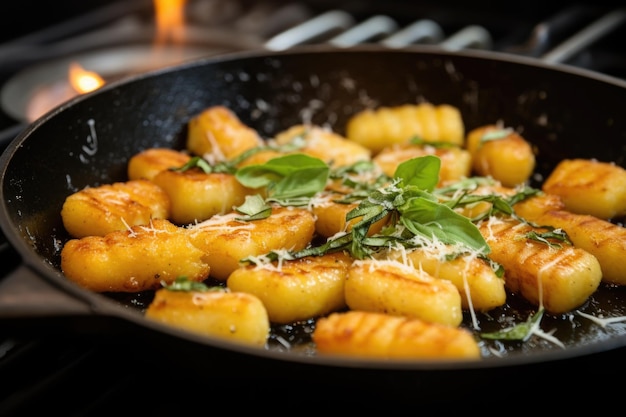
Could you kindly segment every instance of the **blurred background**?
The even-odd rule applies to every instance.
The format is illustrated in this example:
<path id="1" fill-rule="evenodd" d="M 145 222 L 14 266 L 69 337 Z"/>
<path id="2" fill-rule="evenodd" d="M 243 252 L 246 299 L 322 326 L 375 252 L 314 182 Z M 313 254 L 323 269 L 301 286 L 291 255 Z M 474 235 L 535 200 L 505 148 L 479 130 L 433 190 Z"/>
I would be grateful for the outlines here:
<path id="1" fill-rule="evenodd" d="M 221 3 L 238 3 L 250 8 L 267 3 L 280 4 L 301 3 L 318 10 L 337 8 L 356 12 L 385 13 L 393 12 L 408 18 L 420 15 L 425 16 L 431 13 L 449 14 L 452 19 L 455 15 L 483 19 L 487 19 L 498 15 L 521 19 L 532 16 L 540 17 L 564 7 L 577 4 L 577 2 L 560 0 L 552 1 L 497 2 L 478 0 L 470 2 L 457 0 L 418 0 L 345 0 L 341 1 L 323 0 L 230 0 Z M 139 1 L 135 0 L 92 0 L 88 1 L 68 0 L 60 0 L 53 2 L 37 0 L 8 1 L 4 6 L 4 16 L 15 16 L 18 25 L 3 25 L 0 29 L 1 39 L 6 40 L 18 37 L 55 24 L 113 4 L 142 3 L 150 5 L 152 0 Z M 620 6 L 620 2 L 605 0 L 585 3 L 596 6 Z M 187 0 L 187 3 L 206 3 L 206 0 Z M 217 1 L 208 1 L 209 4 Z"/>
<path id="2" fill-rule="evenodd" d="M 54 2 L 24 0 L 9 3 L 3 15 L 20 23 L 0 25 L 0 129 L 31 121 L 61 102 L 117 78 L 198 57 L 258 48 L 283 49 L 302 44 L 327 43 L 344 47 L 362 43 L 382 43 L 394 47 L 428 44 L 450 50 L 471 49 L 489 50 L 562 62 L 620 77 L 626 77 L 626 53 L 623 41 L 626 37 L 626 9 L 614 1 L 576 2 L 528 2 L 365 0 L 97 0 L 88 1 L 62 0 Z"/>

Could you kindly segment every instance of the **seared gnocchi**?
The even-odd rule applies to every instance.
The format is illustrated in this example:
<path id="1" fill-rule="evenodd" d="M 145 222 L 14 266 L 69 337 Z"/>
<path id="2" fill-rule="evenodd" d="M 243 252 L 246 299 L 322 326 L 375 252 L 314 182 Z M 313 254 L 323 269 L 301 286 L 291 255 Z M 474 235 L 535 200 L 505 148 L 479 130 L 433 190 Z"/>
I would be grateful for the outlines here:
<path id="1" fill-rule="evenodd" d="M 566 210 L 574 213 L 591 215 L 606 220 L 626 216 L 626 169 L 611 163 L 585 159 L 568 159 L 560 162 L 551 173 L 543 184 L 542 188 L 546 193 L 557 195 L 563 200 Z"/>
<path id="2" fill-rule="evenodd" d="M 270 334 L 270 322 L 264 304 L 254 295 L 247 293 L 222 290 L 192 290 L 184 291 L 161 288 L 156 291 L 154 299 L 145 311 L 145 317 L 169 325 L 178 327 L 195 333 L 229 340 L 244 344 L 260 347 L 265 345 Z"/>
<path id="3" fill-rule="evenodd" d="M 334 313 L 319 320 L 312 336 L 320 353 L 357 357 L 392 359 L 441 359 L 445 358 L 464 359 L 480 359 L 480 347 L 471 333 L 465 329 L 426 321 L 418 319 L 372 312 L 350 311 L 343 313 Z"/>
<path id="4" fill-rule="evenodd" d="M 85 188 L 67 197 L 61 211 L 61 217 L 65 228 L 72 237 L 78 238 L 90 236 L 103 236 L 110 232 L 125 230 L 132 226 L 149 224 L 150 220 L 155 218 L 166 219 L 170 217 L 170 200 L 164 190 L 154 183 L 145 179 L 130 180 L 130 181 Z"/>
<path id="5" fill-rule="evenodd" d="M 145 225 L 137 225 L 127 230 L 110 232 L 103 236 L 88 236 L 78 239 L 72 239 L 65 243 L 61 252 L 61 268 L 66 277 L 83 287 L 96 292 L 136 292 L 159 289 L 164 283 L 172 283 L 179 277 L 186 277 L 193 281 L 204 281 L 209 277 L 210 266 L 204 259 L 204 252 L 193 244 L 188 230 L 175 225 L 165 219 L 154 219 Z"/>
<path id="6" fill-rule="evenodd" d="M 466 146 L 471 156 L 473 171 L 480 176 L 491 176 L 505 186 L 512 187 L 526 183 L 529 179 L 535 168 L 536 161 L 534 152 L 529 142 L 518 133 L 509 128 L 505 128 L 495 125 L 488 125 L 474 129 L 468 133 Z"/>
<path id="7" fill-rule="evenodd" d="M 211 277 L 221 281 L 226 281 L 231 273 L 242 265 L 243 260 L 250 257 L 261 256 L 273 250 L 300 250 L 306 247 L 313 237 L 315 228 L 315 221 L 311 212 L 305 209 L 280 207 L 271 207 L 272 214 L 264 219 L 256 221 L 242 221 L 237 213 L 230 213 L 220 216 L 215 216 L 203 222 L 192 225 L 189 229 L 192 243 L 204 253 L 204 259 L 211 267 Z"/>
<path id="8" fill-rule="evenodd" d="M 153 177 L 152 181 L 167 193 L 170 203 L 170 219 L 177 224 L 187 224 L 204 221 L 215 215 L 230 213 L 234 207 L 242 204 L 245 200 L 246 195 L 250 195 L 254 191 L 240 184 L 233 175 L 228 173 L 206 173 L 199 169 L 195 168 L 184 171 L 179 171 L 167 169 L 160 172 Z"/>
<path id="9" fill-rule="evenodd" d="M 204 110 L 189 121 L 186 145 L 186 149 L 192 154 L 203 157 L 212 162 L 228 160 L 240 155 L 249 149 L 262 145 L 262 139 L 256 131 L 246 125 L 229 109 L 223 106 L 213 106 Z"/>
<path id="10" fill-rule="evenodd" d="M 431 323 L 439 323 L 454 326 L 460 325 L 462 320 L 462 310 L 460 293 L 450 281 L 437 279 L 422 270 L 409 266 L 397 261 L 360 260 L 352 262 L 345 285 L 346 304 L 353 310 L 377 312 L 413 318 L 418 318 Z"/>
<path id="11" fill-rule="evenodd" d="M 307 257 L 295 260 L 289 260 L 278 263 L 265 263 L 250 265 L 236 269 L 230 274 L 227 280 L 227 287 L 233 291 L 239 291 L 253 294 L 262 300 L 268 312 L 270 320 L 274 323 L 286 324 L 321 316 L 345 308 L 346 304 L 344 292 L 344 287 L 351 261 L 350 257 L 344 253 L 335 253 L 321 256 Z"/>
<path id="12" fill-rule="evenodd" d="M 444 142 L 461 146 L 465 140 L 465 130 L 461 114 L 457 108 L 446 104 L 436 105 L 427 102 L 415 105 L 405 105 L 390 107 L 380 107 L 376 109 L 366 109 L 354 115 L 348 120 L 346 128 L 346 137 L 351 140 L 368 148 L 375 154 L 390 145 L 395 144 L 407 143 L 411 138 L 418 137 L 428 142 Z"/>

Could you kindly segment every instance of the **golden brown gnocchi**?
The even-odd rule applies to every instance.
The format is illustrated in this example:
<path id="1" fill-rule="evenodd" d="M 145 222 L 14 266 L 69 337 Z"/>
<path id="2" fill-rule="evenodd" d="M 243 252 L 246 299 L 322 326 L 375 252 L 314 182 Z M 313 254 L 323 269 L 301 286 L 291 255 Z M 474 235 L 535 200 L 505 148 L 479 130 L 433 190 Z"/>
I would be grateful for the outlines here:
<path id="1" fill-rule="evenodd" d="M 210 336 L 259 347 L 265 346 L 270 333 L 270 323 L 263 303 L 253 295 L 246 293 L 221 290 L 207 291 L 176 291 L 166 288 L 162 288 L 156 291 L 154 299 L 145 311 L 145 316 L 150 319 L 206 336 Z"/>
<path id="2" fill-rule="evenodd" d="M 436 279 L 423 271 L 396 261 L 358 260 L 350 266 L 345 286 L 345 293 L 346 303 L 350 309 L 383 313 L 421 319 L 428 322 L 457 326 L 462 322 L 462 310 L 460 293 L 450 281 Z"/>
<path id="3" fill-rule="evenodd" d="M 417 137 L 429 142 L 445 142 L 457 145 L 463 145 L 465 140 L 464 136 L 465 132 L 464 124 L 459 110 L 455 107 L 446 104 L 436 105 L 429 103 L 422 103 L 414 105 L 409 104 L 391 107 L 380 107 L 376 109 L 366 109 L 352 116 L 348 121 L 346 127 L 346 137 L 351 140 L 364 146 L 376 154 L 389 145 L 408 142 L 412 138 Z"/>
<path id="4" fill-rule="evenodd" d="M 320 159 L 334 167 L 339 167 L 353 164 L 357 162 L 370 160 L 371 156 L 371 150 L 353 141 L 348 140 L 337 133 L 321 127 L 312 125 L 297 125 L 277 134 L 274 139 L 277 144 L 284 145 L 299 140 L 303 142 L 301 147 L 294 152 L 301 152 Z"/>
<path id="5" fill-rule="evenodd" d="M 164 219 L 154 219 L 147 224 L 135 226 L 128 230 L 111 232 L 103 236 L 87 236 L 80 239 L 69 240 L 63 247 L 61 253 L 61 269 L 67 278 L 85 288 L 97 292 L 136 292 L 159 289 L 164 283 L 172 283 L 179 277 L 185 277 L 193 281 L 202 281 L 208 278 L 211 266 L 204 260 L 204 253 L 192 244 L 187 230 L 177 226 Z"/>
<path id="6" fill-rule="evenodd" d="M 313 238 L 315 227 L 315 219 L 309 210 L 301 208 L 289 208 L 277 206 L 272 208 L 272 214 L 267 218 L 253 222 L 237 220 L 241 215 L 235 212 L 220 216 L 215 216 L 205 221 L 191 226 L 189 230 L 193 244 L 205 254 L 203 258 L 211 267 L 211 276 L 217 280 L 226 281 L 231 273 L 240 266 L 245 258 L 264 255 L 273 250 L 299 250 L 305 248 Z"/>
<path id="7" fill-rule="evenodd" d="M 129 180 L 143 179 L 153 180 L 156 175 L 162 171 L 183 166 L 190 161 L 191 157 L 188 153 L 167 148 L 148 148 L 131 157 L 129 160 L 127 170 Z"/>
<path id="8" fill-rule="evenodd" d="M 588 214 L 606 220 L 626 215 L 626 170 L 616 164 L 586 159 L 567 159 L 559 163 L 544 182 L 542 188 L 546 193 L 558 195 L 563 201 L 566 209 L 571 212 L 579 214 Z"/>
<path id="9" fill-rule="evenodd" d="M 447 280 L 454 284 L 461 296 L 462 306 L 464 310 L 488 311 L 496 307 L 504 305 L 506 300 L 505 280 L 497 275 L 496 271 L 483 259 L 467 253 L 449 258 L 447 257 L 454 253 L 454 248 L 448 245 L 430 246 L 408 250 L 392 250 L 384 253 L 385 258 L 400 262 L 407 263 L 418 270 L 422 270 L 436 278 Z"/>
<path id="10" fill-rule="evenodd" d="M 191 119 L 188 124 L 186 148 L 192 154 L 203 157 L 210 161 L 222 161 L 234 158 L 249 149 L 262 145 L 262 139 L 255 130 L 242 123 L 238 116 L 229 109 L 223 106 L 211 106 Z"/>
<path id="11" fill-rule="evenodd" d="M 602 279 L 602 271 L 597 258 L 585 250 L 560 242 L 555 242 L 551 245 L 549 239 L 530 239 L 525 237 L 530 233 L 542 233 L 532 226 L 514 219 L 501 219 L 491 218 L 479 223 L 479 229 L 491 247 L 490 258 L 503 265 L 506 271 L 505 285 L 512 291 L 519 294 L 535 305 L 544 307 L 547 311 L 555 314 L 571 311 L 585 302 L 597 289 Z"/>
<path id="12" fill-rule="evenodd" d="M 197 168 L 182 171 L 164 170 L 155 175 L 153 182 L 166 192 L 170 202 L 170 219 L 176 224 L 187 224 L 204 221 L 215 215 L 230 213 L 234 207 L 242 204 L 245 200 L 246 195 L 254 194 L 254 190 L 244 187 L 232 174 L 224 173 L 206 173 Z"/>
<path id="13" fill-rule="evenodd" d="M 611 284 L 626 285 L 626 262 L 623 261 L 623 257 L 626 252 L 626 228 L 593 216 L 573 213 L 563 209 L 564 204 L 556 196 L 548 195 L 539 198 L 533 198 L 515 205 L 516 212 L 525 218 L 536 223 L 548 225 L 565 231 L 574 245 L 585 250 L 596 257 L 601 266 L 603 281 Z"/>
<path id="14" fill-rule="evenodd" d="M 503 128 L 496 125 L 488 125 L 471 130 L 467 136 L 466 146 L 471 155 L 473 169 L 476 174 L 482 176 L 491 176 L 505 186 L 514 187 L 528 181 L 535 168 L 536 162 L 534 152 L 530 144 L 520 135 L 511 129 Z"/>
<path id="15" fill-rule="evenodd" d="M 262 300 L 268 312 L 270 320 L 274 323 L 286 324 L 321 316 L 345 308 L 344 286 L 349 266 L 352 261 L 349 255 L 342 253 L 335 253 L 321 256 L 307 257 L 293 260 L 255 265 L 250 265 L 234 270 L 227 279 L 227 287 L 234 291 L 238 291 L 253 294 Z"/>
<path id="16" fill-rule="evenodd" d="M 426 144 L 398 144 L 385 147 L 372 159 L 378 165 L 384 173 L 391 177 L 393 176 L 399 164 L 410 159 L 426 155 L 436 155 L 441 161 L 441 168 L 439 174 L 439 183 L 442 184 L 452 181 L 457 181 L 470 176 L 472 169 L 472 165 L 470 153 L 465 149 L 457 146 L 447 147 L 437 147 Z"/>
<path id="17" fill-rule="evenodd" d="M 428 322 L 418 319 L 373 312 L 350 311 L 343 313 L 333 313 L 326 317 L 319 319 L 312 336 L 318 351 L 322 354 L 330 354 L 357 357 L 393 359 L 443 359 L 447 358 L 466 359 L 480 359 L 480 349 L 472 334 L 467 330 L 457 327 Z"/>
<path id="18" fill-rule="evenodd" d="M 163 189 L 152 182 L 144 179 L 130 180 L 130 181 L 85 188 L 67 197 L 61 211 L 61 217 L 65 228 L 72 237 L 103 236 L 110 232 L 118 230 L 125 230 L 132 226 L 149 224 L 150 220 L 158 218 L 167 219 L 170 214 L 170 199 Z"/>

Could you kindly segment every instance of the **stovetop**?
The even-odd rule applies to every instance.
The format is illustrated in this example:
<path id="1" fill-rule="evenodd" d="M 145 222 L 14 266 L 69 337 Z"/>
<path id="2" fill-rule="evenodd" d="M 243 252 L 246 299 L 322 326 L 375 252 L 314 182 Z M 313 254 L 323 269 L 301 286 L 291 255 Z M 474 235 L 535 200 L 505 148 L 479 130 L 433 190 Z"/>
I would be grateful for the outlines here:
<path id="1" fill-rule="evenodd" d="M 187 43 L 206 51 L 207 55 L 252 48 L 282 49 L 304 43 L 332 43 L 345 46 L 353 44 L 379 42 L 396 47 L 414 44 L 436 44 L 448 49 L 481 49 L 539 58 L 548 61 L 566 63 L 626 79 L 626 48 L 622 41 L 626 35 L 626 12 L 624 8 L 603 4 L 555 2 L 537 8 L 510 4 L 505 7 L 478 1 L 471 6 L 446 2 L 439 6 L 398 0 L 353 2 L 341 2 L 340 7 L 329 1 L 293 1 L 277 0 L 253 1 L 195 0 L 189 2 L 188 21 L 193 30 Z M 68 9 L 48 5 L 47 24 L 32 17 L 14 33 L 4 33 L 0 39 L 0 86 L 4 91 L 17 75 L 42 64 L 96 50 L 138 44 L 147 45 L 154 40 L 152 31 L 154 27 L 152 0 L 141 0 L 108 2 L 101 0 L 90 5 L 70 8 L 73 12 L 64 19 L 59 11 Z M 25 123 L 6 108 L 12 104 L 2 103 L 0 110 L 0 139 L 11 135 Z M 16 89 L 28 95 L 30 86 L 19 85 Z M 297 34 L 287 33 L 294 25 Z"/>
<path id="2" fill-rule="evenodd" d="M 288 28 L 332 11 L 336 20 L 331 32 L 301 42 L 349 42 L 341 35 L 349 28 L 377 17 L 380 26 L 366 42 L 381 42 L 404 29 L 418 22 L 429 28 L 428 36 L 412 34 L 421 42 L 446 44 L 448 48 L 476 48 L 553 60 L 626 79 L 626 12 L 609 4 L 588 3 L 572 5 L 561 2 L 547 2 L 539 7 L 507 2 L 506 7 L 479 2 L 470 4 L 466 2 L 416 2 L 393 0 L 377 1 L 269 1 L 265 2 L 198 0 L 194 6 L 194 17 L 204 27 L 236 29 L 257 40 L 259 45 L 285 47 L 298 40 L 280 38 Z M 199 378 L 145 359 L 141 353 L 119 340 L 52 331 L 34 334 L 0 332 L 0 415 L 22 415 L 45 407 L 65 415 L 103 415 L 115 412 L 136 413 L 142 412 L 170 415 L 207 407 L 227 390 L 236 398 L 236 390 L 240 388 L 243 398 L 265 400 L 279 396 L 288 394 L 299 401 L 320 401 L 329 390 L 345 389 L 331 382 L 309 381 L 296 388 L 268 378 L 276 387 L 269 388 L 267 381 L 241 380 L 235 375 L 227 380 L 211 380 L 211 375 Z M 134 17 L 143 23 L 152 16 L 151 1 L 122 1 L 72 2 L 70 18 L 59 11 L 68 9 L 26 1 L 13 3 L 14 15 L 30 16 L 28 22 L 15 31 L 0 31 L 0 86 L 29 66 L 89 48 L 93 39 L 77 45 L 76 39 Z M 567 372 L 574 366 L 581 374 L 601 380 L 624 373 L 626 366 L 619 358 L 626 353 L 623 349 L 555 364 L 548 368 L 516 369 L 517 376 L 536 377 L 547 369 L 553 376 Z M 4 148 L 28 124 L 0 110 L 0 150 Z M 0 234 L 0 280 L 21 262 L 17 253 Z M 382 393 L 382 384 L 369 388 L 359 386 L 360 394 L 351 401 L 359 402 Z M 470 395 L 484 395 L 487 389 L 501 390 L 506 381 L 495 381 L 492 387 L 466 389 Z M 528 394 L 546 389 L 544 378 L 530 382 Z M 409 400 L 413 394 L 409 389 L 396 393 L 396 400 Z M 32 16 L 29 7 L 41 7 L 40 12 Z M 259 14 L 262 19 L 269 27 L 258 24 Z M 265 406 L 274 407 L 282 403 L 274 401 Z M 505 401 L 516 401 L 512 393 Z M 335 391 L 333 398 L 344 398 Z M 579 385 L 588 386 L 586 381 L 578 381 Z"/>

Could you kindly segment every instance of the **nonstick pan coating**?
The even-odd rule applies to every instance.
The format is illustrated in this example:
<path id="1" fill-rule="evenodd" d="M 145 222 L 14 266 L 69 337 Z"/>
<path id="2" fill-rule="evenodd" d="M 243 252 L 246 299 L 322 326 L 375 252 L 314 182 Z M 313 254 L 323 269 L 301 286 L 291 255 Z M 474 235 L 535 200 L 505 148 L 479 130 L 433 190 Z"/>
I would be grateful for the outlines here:
<path id="1" fill-rule="evenodd" d="M 26 128 L 2 155 L 2 211 L 0 220 L 4 234 L 23 257 L 23 263 L 0 287 L 0 317 L 8 321 L 30 316 L 45 321 L 60 317 L 84 317 L 90 328 L 124 335 L 129 324 L 147 339 L 165 339 L 182 352 L 182 346 L 192 347 L 194 361 L 213 363 L 215 355 L 267 364 L 305 367 L 308 371 L 319 368 L 419 371 L 496 369 L 515 365 L 545 363 L 609 351 L 626 346 L 626 326 L 619 322 L 604 328 L 579 317 L 548 317 L 544 325 L 555 328 L 566 349 L 541 342 L 503 348 L 504 357 L 492 356 L 476 362 L 342 360 L 277 347 L 266 350 L 251 349 L 190 334 L 146 320 L 138 310 L 150 300 L 147 295 L 113 296 L 90 293 L 69 282 L 59 271 L 60 248 L 68 238 L 59 216 L 65 197 L 83 187 L 125 180 L 128 157 L 146 148 L 162 146 L 183 149 L 187 120 L 209 106 L 219 104 L 229 107 L 246 123 L 267 137 L 302 121 L 329 126 L 342 134 L 347 119 L 362 108 L 424 102 L 457 105 L 463 116 L 466 130 L 499 121 L 520 131 L 538 150 L 537 184 L 562 158 L 594 158 L 626 166 L 626 83 L 615 78 L 561 65 L 550 65 L 529 59 L 486 52 L 448 52 L 426 47 L 390 51 L 378 46 L 364 46 L 345 50 L 318 46 L 279 52 L 253 51 L 203 59 L 116 82 L 60 106 Z M 580 310 L 609 317 L 626 315 L 626 292 L 621 288 L 603 288 Z M 527 306 L 510 305 L 503 313 L 527 315 Z M 42 293 L 33 301 L 33 293 Z"/>

